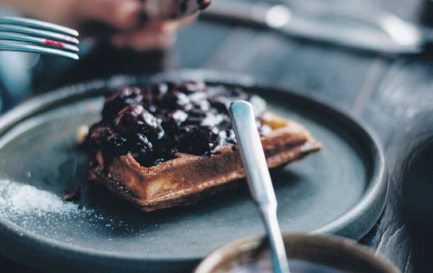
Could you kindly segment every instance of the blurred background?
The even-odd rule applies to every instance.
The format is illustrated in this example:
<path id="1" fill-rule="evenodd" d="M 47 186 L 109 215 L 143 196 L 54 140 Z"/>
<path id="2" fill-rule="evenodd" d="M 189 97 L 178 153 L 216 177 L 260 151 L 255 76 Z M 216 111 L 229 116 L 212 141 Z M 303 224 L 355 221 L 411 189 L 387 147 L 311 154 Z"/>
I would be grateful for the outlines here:
<path id="1" fill-rule="evenodd" d="M 428 43 L 415 53 L 386 52 L 378 50 L 366 50 L 297 35 L 285 35 L 253 20 L 257 10 L 267 5 L 282 4 L 290 8 L 290 16 L 317 19 L 321 11 L 326 11 L 327 17 L 334 29 L 332 37 L 356 36 L 360 22 L 358 18 L 369 18 L 374 14 L 396 15 L 399 20 L 410 22 L 428 35 L 433 31 L 433 0 L 304 0 L 270 1 L 260 0 L 213 0 L 213 5 L 196 20 L 179 23 L 172 32 L 168 43 L 146 45 L 138 50 L 100 37 L 97 30 L 81 43 L 81 60 L 77 62 L 52 57 L 0 51 L 0 108 L 3 112 L 32 96 L 69 84 L 109 77 L 116 74 L 149 74 L 176 69 L 194 68 L 248 74 L 265 83 L 285 87 L 302 94 L 328 103 L 353 115 L 375 130 L 386 150 L 390 175 L 389 184 L 388 205 L 379 223 L 361 242 L 392 260 L 404 272 L 431 272 L 433 249 L 432 244 L 433 216 L 432 212 L 433 188 L 432 160 L 433 112 L 433 55 Z M 398 24 L 392 26 L 392 33 L 397 40 L 407 38 L 407 27 Z M 11 1 L 6 1 L 1 10 L 2 15 L 20 14 Z M 275 12 L 271 21 L 278 25 L 288 14 Z M 369 35 L 356 37 L 360 43 L 372 40 Z M 356 20 L 348 20 L 352 16 L 358 16 Z M 104 0 L 92 0 L 103 4 Z"/>
<path id="2" fill-rule="evenodd" d="M 114 46 L 100 35 L 105 29 L 95 30 L 88 36 L 96 38 L 92 41 L 85 39 L 81 47 L 81 58 L 79 62 L 67 61 L 54 57 L 41 57 L 29 54 L 0 52 L 0 77 L 2 85 L 2 106 L 3 112 L 33 94 L 46 91 L 65 84 L 121 73 L 151 73 L 176 68 L 202 68 L 233 71 L 261 75 L 266 72 L 268 78 L 273 74 L 268 72 L 273 69 L 284 70 L 283 79 L 271 79 L 289 83 L 292 88 L 309 89 L 317 81 L 332 81 L 335 76 L 324 74 L 322 79 L 313 78 L 304 83 L 311 74 L 310 69 L 321 69 L 317 63 L 312 67 L 296 67 L 301 63 L 308 64 L 308 60 L 319 54 L 323 58 L 332 58 L 334 54 L 345 56 L 354 56 L 363 62 L 366 58 L 341 48 L 311 41 L 288 39 L 257 27 L 252 28 L 235 21 L 228 21 L 222 16 L 207 16 L 206 12 L 197 23 L 179 27 L 172 47 L 165 45 L 163 49 L 155 49 L 154 46 L 144 47 L 139 50 L 128 49 L 127 46 L 121 48 Z M 284 4 L 289 6 L 294 14 L 310 14 L 314 17 L 314 12 L 324 9 L 328 12 L 334 10 L 339 14 L 370 14 L 374 12 L 390 12 L 406 20 L 426 25 L 430 24 L 429 17 L 431 1 L 383 0 L 378 1 L 342 0 L 331 0 L 327 1 L 315 0 L 304 1 L 296 0 L 277 1 L 261 0 L 214 0 L 213 6 L 221 7 L 214 12 L 214 7 L 210 8 L 208 13 L 223 15 L 234 10 L 229 7 L 237 2 L 255 4 Z M 4 0 L 2 15 L 23 14 L 21 7 L 31 6 L 20 0 L 24 4 L 19 5 L 10 0 Z M 44 12 L 39 11 L 34 13 L 40 17 L 53 18 L 61 23 L 66 23 L 54 16 L 45 16 Z M 308 56 L 304 57 L 297 54 L 300 47 L 308 51 Z M 80 0 L 62 0 L 58 3 L 81 2 Z M 24 8 L 24 13 L 33 16 L 31 8 Z M 104 5 L 104 0 L 91 0 L 97 4 Z M 46 13 L 57 12 L 57 8 L 47 9 Z M 53 0 L 32 0 L 30 2 L 49 2 Z M 335 21 L 335 26 L 347 23 Z M 82 32 L 87 33 L 87 28 L 81 27 Z M 298 62 L 298 58 L 303 58 L 302 62 Z M 287 81 L 297 79 L 292 83 Z M 89 20 L 96 21 L 89 16 Z M 243 10 L 238 10 L 241 15 Z M 274 60 L 269 54 L 274 55 Z M 250 65 L 258 63 L 262 65 Z"/>

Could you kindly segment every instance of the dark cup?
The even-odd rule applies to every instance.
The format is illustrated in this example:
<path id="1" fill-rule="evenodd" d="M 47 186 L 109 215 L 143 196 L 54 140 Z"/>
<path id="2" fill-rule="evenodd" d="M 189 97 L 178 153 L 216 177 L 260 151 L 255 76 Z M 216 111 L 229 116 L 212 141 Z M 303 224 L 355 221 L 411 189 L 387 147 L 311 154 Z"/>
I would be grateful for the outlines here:
<path id="1" fill-rule="evenodd" d="M 288 259 L 298 263 L 300 261 L 330 269 L 328 272 L 332 272 L 363 273 L 400 273 L 399 269 L 394 266 L 384 259 L 376 255 L 367 249 L 358 245 L 354 241 L 326 235 L 286 234 L 284 238 Z M 269 256 L 266 252 L 268 251 L 262 238 L 256 237 L 231 243 L 217 250 L 200 263 L 194 273 L 213 273 L 236 272 L 233 267 L 240 267 L 244 268 L 247 263 L 257 263 L 257 260 Z M 252 270 L 251 273 L 258 272 L 263 273 L 268 270 L 262 270 L 256 271 Z M 320 271 L 302 271 L 305 272 L 327 272 L 326 270 Z M 245 270 L 241 272 L 250 272 Z"/>

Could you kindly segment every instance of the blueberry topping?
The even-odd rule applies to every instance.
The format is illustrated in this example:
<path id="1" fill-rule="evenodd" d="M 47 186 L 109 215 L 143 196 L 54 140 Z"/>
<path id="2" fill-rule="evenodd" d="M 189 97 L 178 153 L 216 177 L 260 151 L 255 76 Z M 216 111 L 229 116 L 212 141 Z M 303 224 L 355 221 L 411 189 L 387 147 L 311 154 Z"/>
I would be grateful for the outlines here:
<path id="1" fill-rule="evenodd" d="M 259 116 L 265 111 L 265 102 L 257 96 L 248 95 L 239 88 L 230 88 L 222 86 L 208 86 L 202 82 L 189 81 L 181 83 L 169 82 L 150 84 L 140 88 L 136 87 L 125 87 L 121 88 L 106 98 L 102 113 L 102 120 L 91 127 L 86 141 L 89 151 L 94 152 L 101 150 L 105 156 L 115 156 L 124 155 L 130 153 L 142 166 L 153 166 L 174 158 L 177 153 L 185 153 L 202 156 L 210 156 L 219 146 L 236 143 L 228 111 L 229 104 L 236 99 L 250 100 L 256 108 Z M 258 121 L 258 129 L 263 135 L 270 130 Z"/>
<path id="2" fill-rule="evenodd" d="M 118 113 L 121 110 L 125 107 L 132 104 L 138 104 L 142 103 L 143 99 L 143 95 L 142 91 L 138 88 L 134 87 L 124 87 L 117 92 L 108 97 L 105 102 L 102 112 L 103 119 L 108 120 L 114 118 Z"/>
<path id="3" fill-rule="evenodd" d="M 121 110 L 118 115 L 114 121 L 114 124 L 118 131 L 124 135 L 131 136 L 138 134 L 142 134 L 151 139 L 152 140 L 156 140 L 161 139 L 164 135 L 164 131 L 158 119 L 148 111 L 141 105 L 130 105 Z"/>
<path id="4" fill-rule="evenodd" d="M 219 142 L 219 135 L 213 131 L 210 127 L 204 126 L 187 126 L 180 129 L 175 139 L 178 145 L 179 151 L 184 153 L 202 155 L 208 155 L 218 146 Z"/>

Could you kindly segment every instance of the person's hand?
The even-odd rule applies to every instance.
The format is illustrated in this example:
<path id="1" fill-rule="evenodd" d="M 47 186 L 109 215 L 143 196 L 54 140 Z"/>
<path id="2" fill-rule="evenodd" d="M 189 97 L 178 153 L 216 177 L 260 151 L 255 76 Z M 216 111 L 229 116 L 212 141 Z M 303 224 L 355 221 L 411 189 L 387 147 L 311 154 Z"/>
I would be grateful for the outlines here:
<path id="1" fill-rule="evenodd" d="M 116 34 L 111 37 L 112 44 L 118 47 L 128 47 L 132 48 L 136 50 L 144 50 L 150 48 L 166 48 L 172 45 L 177 31 L 180 27 L 191 22 L 195 20 L 195 16 L 187 18 L 181 20 L 170 22 L 163 22 L 159 20 L 155 20 L 147 24 L 143 27 L 137 30 L 133 31 L 125 31 L 125 32 Z"/>
<path id="2" fill-rule="evenodd" d="M 168 22 L 163 22 L 159 20 L 154 20 L 137 30 L 143 7 L 139 0 L 0 0 L 0 2 L 17 9 L 26 14 L 43 20 L 68 26 L 78 28 L 88 22 L 100 22 L 111 26 L 119 31 L 110 38 L 114 45 L 120 47 L 130 47 L 137 50 L 143 50 L 151 48 L 165 48 L 171 45 L 176 31 L 181 26 L 194 20 L 189 18 L 180 21 Z M 163 0 L 150 0 L 153 1 L 165 1 Z"/>

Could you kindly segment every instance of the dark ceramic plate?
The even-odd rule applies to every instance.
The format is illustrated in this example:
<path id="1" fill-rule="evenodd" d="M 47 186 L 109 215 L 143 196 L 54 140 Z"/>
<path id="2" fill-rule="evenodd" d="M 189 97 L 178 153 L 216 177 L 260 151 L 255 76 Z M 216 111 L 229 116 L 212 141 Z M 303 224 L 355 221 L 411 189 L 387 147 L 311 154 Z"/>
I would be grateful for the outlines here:
<path id="1" fill-rule="evenodd" d="M 366 130 L 350 118 L 327 106 L 281 89 L 261 87 L 246 77 L 231 76 L 197 71 L 186 71 L 149 78 L 116 77 L 106 81 L 98 81 L 66 88 L 28 101 L 0 119 L 0 252 L 17 261 L 49 272 L 167 272 L 190 268 L 214 249 L 234 240 L 263 233 L 262 223 L 245 186 L 213 197 L 195 206 L 145 214 L 120 201 L 103 189 L 86 184 L 86 155 L 76 146 L 76 134 L 78 126 L 98 120 L 104 93 L 120 85 L 162 79 L 205 79 L 210 82 L 244 86 L 247 91 L 258 93 L 267 99 L 270 109 L 278 114 L 295 120 L 306 126 L 323 145 L 323 150 L 272 174 L 279 204 L 279 221 L 284 232 L 325 232 L 358 239 L 365 235 L 377 220 L 383 209 L 386 191 L 383 156 L 378 144 Z M 63 202 L 61 199 L 66 188 L 82 187 L 81 197 L 75 202 Z"/>

